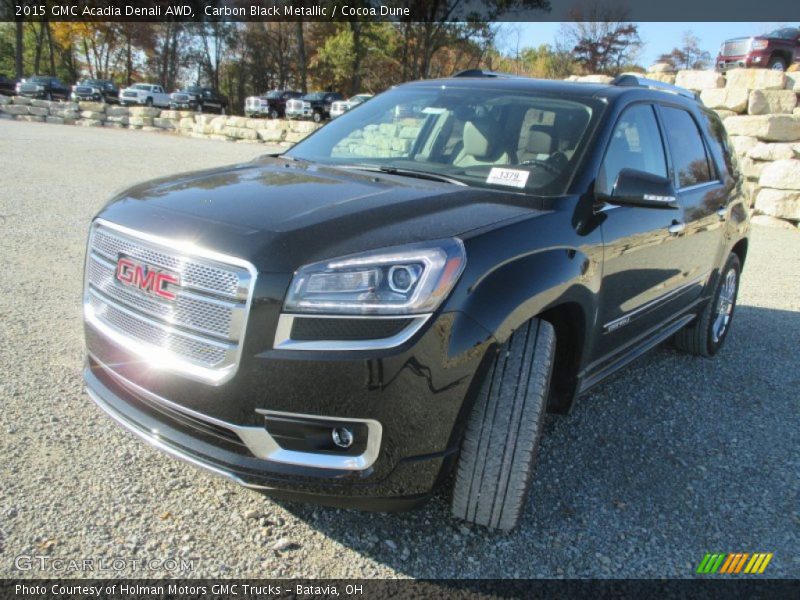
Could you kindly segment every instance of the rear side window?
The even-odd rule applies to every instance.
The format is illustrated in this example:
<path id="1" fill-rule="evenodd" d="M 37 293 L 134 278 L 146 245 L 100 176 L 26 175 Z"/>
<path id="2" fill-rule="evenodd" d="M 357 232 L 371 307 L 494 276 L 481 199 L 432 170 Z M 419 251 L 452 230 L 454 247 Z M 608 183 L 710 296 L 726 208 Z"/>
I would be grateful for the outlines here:
<path id="1" fill-rule="evenodd" d="M 596 190 L 602 193 L 611 194 L 620 171 L 626 168 L 633 169 L 667 177 L 666 157 L 661 136 L 652 105 L 641 104 L 630 107 L 622 115 L 616 125 L 597 179 Z"/>
<path id="2" fill-rule="evenodd" d="M 697 125 L 691 115 L 685 110 L 669 107 L 661 107 L 666 135 L 677 174 L 679 187 L 683 188 L 711 181 L 715 178 L 712 174 L 706 148 Z"/>

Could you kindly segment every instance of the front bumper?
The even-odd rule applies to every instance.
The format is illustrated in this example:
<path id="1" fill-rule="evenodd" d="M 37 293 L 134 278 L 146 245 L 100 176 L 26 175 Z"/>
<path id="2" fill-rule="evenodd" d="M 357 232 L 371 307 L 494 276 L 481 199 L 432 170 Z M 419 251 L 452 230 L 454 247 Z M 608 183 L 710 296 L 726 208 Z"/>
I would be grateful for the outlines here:
<path id="1" fill-rule="evenodd" d="M 76 102 L 81 101 L 91 101 L 100 102 L 104 100 L 103 94 L 81 94 L 71 93 L 71 100 Z"/>
<path id="2" fill-rule="evenodd" d="M 766 68 L 770 57 L 769 51 L 762 52 L 760 51 L 753 51 L 747 54 L 738 56 L 718 56 L 715 63 L 717 71 L 724 72 L 731 69 L 740 68 Z"/>
<path id="3" fill-rule="evenodd" d="M 461 314 L 443 316 L 393 356 L 373 358 L 321 353 L 268 351 L 244 361 L 235 379 L 217 388 L 166 374 L 145 374 L 140 361 L 114 346 L 100 334 L 87 327 L 87 343 L 90 353 L 84 374 L 87 390 L 94 401 L 118 423 L 154 446 L 203 469 L 277 497 L 323 504 L 373 510 L 407 509 L 423 501 L 445 481 L 455 460 L 472 387 L 490 341 L 476 324 Z M 343 468 L 339 465 L 303 464 L 260 458 L 222 431 L 218 425 L 254 432 L 264 425 L 263 413 L 272 411 L 311 417 L 362 420 L 378 423 L 381 429 L 376 456 L 365 468 Z M 452 326 L 457 322 L 474 340 L 467 351 L 449 357 Z"/>
<path id="4" fill-rule="evenodd" d="M 197 106 L 197 102 L 178 102 L 170 101 L 169 105 L 170 109 L 175 110 L 183 109 L 194 110 Z"/>

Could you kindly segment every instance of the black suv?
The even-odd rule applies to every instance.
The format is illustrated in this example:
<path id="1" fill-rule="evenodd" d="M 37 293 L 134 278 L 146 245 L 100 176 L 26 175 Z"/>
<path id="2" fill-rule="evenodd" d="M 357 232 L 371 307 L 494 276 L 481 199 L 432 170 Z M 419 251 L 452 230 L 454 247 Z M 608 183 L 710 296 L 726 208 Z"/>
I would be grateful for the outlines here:
<path id="1" fill-rule="evenodd" d="M 181 109 L 196 110 L 200 112 L 212 111 L 223 115 L 227 113 L 228 107 L 228 101 L 227 97 L 211 87 L 189 86 L 170 94 L 169 107 L 174 110 Z"/>
<path id="2" fill-rule="evenodd" d="M 72 87 L 71 99 L 74 101 L 92 101 L 112 103 L 118 103 L 119 88 L 111 81 L 102 79 L 84 79 Z"/>
<path id="3" fill-rule="evenodd" d="M 399 85 L 329 123 L 285 153 L 248 163 L 139 185 L 113 199 L 90 225 L 84 306 L 87 357 L 85 378 L 89 394 L 115 421 L 166 452 L 239 483 L 278 496 L 351 507 L 391 510 L 415 505 L 452 480 L 452 512 L 461 519 L 495 528 L 512 529 L 524 511 L 545 411 L 566 413 L 576 397 L 664 340 L 698 357 L 717 354 L 729 333 L 748 245 L 749 219 L 741 178 L 720 119 L 684 90 L 625 75 L 609 86 L 473 74 L 469 76 Z"/>
<path id="4" fill-rule="evenodd" d="M 55 100 L 55 99 L 67 101 L 70 99 L 71 91 L 69 87 L 56 77 L 50 76 L 36 75 L 17 83 L 17 93 L 21 96 L 50 100 Z"/>
<path id="5" fill-rule="evenodd" d="M 10 96 L 16 94 L 16 87 L 17 81 L 8 77 L 4 74 L 0 74 L 0 94 L 6 95 Z"/>
<path id="6" fill-rule="evenodd" d="M 344 99 L 343 94 L 336 92 L 331 92 L 320 91 L 308 93 L 300 98 L 290 100 L 286 103 L 285 114 L 287 118 L 296 118 L 311 119 L 317 123 L 330 118 L 330 112 L 333 102 Z"/>

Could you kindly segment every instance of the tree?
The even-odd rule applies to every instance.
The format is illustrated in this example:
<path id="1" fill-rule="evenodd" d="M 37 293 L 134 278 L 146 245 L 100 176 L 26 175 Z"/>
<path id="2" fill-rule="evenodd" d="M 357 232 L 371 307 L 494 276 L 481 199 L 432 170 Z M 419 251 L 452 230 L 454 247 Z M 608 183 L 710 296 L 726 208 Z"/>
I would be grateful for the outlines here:
<path id="1" fill-rule="evenodd" d="M 643 45 L 638 33 L 638 26 L 628 20 L 628 10 L 624 7 L 595 3 L 585 7 L 578 7 L 572 10 L 570 14 L 572 21 L 561 26 L 560 35 L 563 41 L 560 50 L 570 48 L 576 59 L 589 73 L 617 74 L 635 62 Z"/>
<path id="2" fill-rule="evenodd" d="M 676 69 L 705 69 L 708 65 L 711 59 L 710 53 L 701 49 L 699 45 L 700 41 L 691 30 L 687 30 L 682 35 L 682 46 L 674 48 L 671 52 L 660 55 L 656 61 L 670 64 Z"/>

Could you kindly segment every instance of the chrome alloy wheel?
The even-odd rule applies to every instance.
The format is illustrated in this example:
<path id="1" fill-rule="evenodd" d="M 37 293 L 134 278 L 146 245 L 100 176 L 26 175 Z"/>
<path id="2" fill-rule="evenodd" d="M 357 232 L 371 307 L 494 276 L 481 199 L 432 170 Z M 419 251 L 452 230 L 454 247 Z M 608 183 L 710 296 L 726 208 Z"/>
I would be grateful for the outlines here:
<path id="1" fill-rule="evenodd" d="M 737 273 L 735 269 L 731 268 L 727 273 L 723 284 L 719 292 L 719 296 L 717 301 L 712 328 L 712 338 L 714 343 L 719 343 L 727 330 L 731 319 L 735 303 L 737 287 Z"/>

